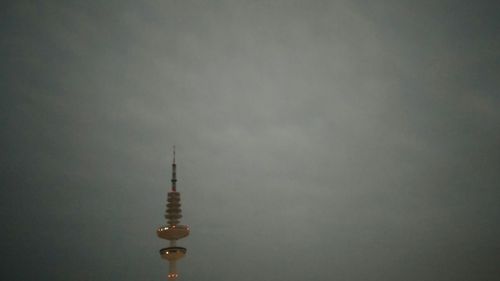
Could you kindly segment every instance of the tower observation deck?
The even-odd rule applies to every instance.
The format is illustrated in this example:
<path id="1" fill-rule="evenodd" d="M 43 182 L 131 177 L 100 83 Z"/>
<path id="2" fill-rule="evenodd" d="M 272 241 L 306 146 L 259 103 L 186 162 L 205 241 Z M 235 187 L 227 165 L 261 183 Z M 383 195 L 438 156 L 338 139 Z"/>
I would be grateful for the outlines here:
<path id="1" fill-rule="evenodd" d="M 168 280 L 176 280 L 178 276 L 178 272 L 176 266 L 176 262 L 186 255 L 187 249 L 176 245 L 177 240 L 188 236 L 190 231 L 189 226 L 180 224 L 181 213 L 180 194 L 177 190 L 176 185 L 177 180 L 176 177 L 175 148 L 174 146 L 172 168 L 171 190 L 167 193 L 167 200 L 166 211 L 164 216 L 167 220 L 167 225 L 159 227 L 156 232 L 159 238 L 169 240 L 169 246 L 164 248 L 160 249 L 160 253 L 161 257 L 169 262 L 169 267 Z"/>

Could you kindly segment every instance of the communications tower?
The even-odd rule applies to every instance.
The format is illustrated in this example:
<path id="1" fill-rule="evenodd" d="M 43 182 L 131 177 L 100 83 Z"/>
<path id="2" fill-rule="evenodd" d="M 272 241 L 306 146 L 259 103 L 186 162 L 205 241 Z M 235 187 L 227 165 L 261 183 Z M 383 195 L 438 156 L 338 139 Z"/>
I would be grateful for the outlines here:
<path id="1" fill-rule="evenodd" d="M 189 226 L 180 224 L 181 213 L 180 194 L 176 189 L 176 181 L 177 183 L 176 174 L 175 151 L 175 145 L 173 151 L 172 174 L 171 185 L 171 189 L 167 197 L 167 208 L 164 216 L 167 220 L 167 225 L 158 228 L 157 233 L 158 237 L 164 239 L 169 240 L 169 247 L 163 248 L 160 251 L 161 257 L 169 262 L 169 267 L 168 280 L 176 280 L 178 276 L 176 265 L 177 260 L 178 260 L 185 256 L 187 249 L 183 247 L 177 246 L 176 241 L 187 236 L 188 236 L 190 231 Z"/>

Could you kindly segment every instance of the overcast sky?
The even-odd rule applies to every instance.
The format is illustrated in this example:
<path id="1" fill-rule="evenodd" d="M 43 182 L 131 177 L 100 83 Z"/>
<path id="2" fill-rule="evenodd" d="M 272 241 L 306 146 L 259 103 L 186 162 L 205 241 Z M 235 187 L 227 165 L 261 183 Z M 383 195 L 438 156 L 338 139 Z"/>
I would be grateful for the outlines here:
<path id="1" fill-rule="evenodd" d="M 191 226 L 191 235 L 178 243 L 188 249 L 188 255 L 178 264 L 182 280 L 232 280 L 443 281 L 498 280 L 500 273 L 500 7 L 497 1 L 128 1 L 13 1 L 2 4 L 0 15 L 0 125 L 2 147 L 0 217 L 2 221 L 1 280 L 66 280 L 81 281 L 165 280 L 168 268 L 157 251 L 169 243 L 156 237 L 155 229 L 166 222 L 163 217 L 169 183 L 172 144 L 177 146 L 178 175 L 184 215 L 182 222 Z"/>

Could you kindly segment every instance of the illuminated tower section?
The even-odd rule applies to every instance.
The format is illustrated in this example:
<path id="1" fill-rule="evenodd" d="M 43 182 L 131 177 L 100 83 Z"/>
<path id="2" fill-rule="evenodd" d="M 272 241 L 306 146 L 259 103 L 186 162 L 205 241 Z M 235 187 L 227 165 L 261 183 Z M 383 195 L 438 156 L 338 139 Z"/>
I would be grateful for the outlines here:
<path id="1" fill-rule="evenodd" d="M 176 241 L 189 235 L 190 230 L 188 226 L 179 224 L 182 216 L 181 213 L 180 194 L 176 189 L 176 181 L 177 183 L 176 175 L 175 152 L 175 147 L 174 147 L 172 167 L 171 191 L 168 193 L 165 217 L 167 220 L 167 225 L 157 229 L 157 236 L 170 241 L 169 246 L 160 250 L 161 257 L 169 262 L 169 269 L 168 280 L 176 280 L 178 276 L 176 265 L 177 260 L 181 259 L 186 254 L 187 248 L 176 246 Z"/>

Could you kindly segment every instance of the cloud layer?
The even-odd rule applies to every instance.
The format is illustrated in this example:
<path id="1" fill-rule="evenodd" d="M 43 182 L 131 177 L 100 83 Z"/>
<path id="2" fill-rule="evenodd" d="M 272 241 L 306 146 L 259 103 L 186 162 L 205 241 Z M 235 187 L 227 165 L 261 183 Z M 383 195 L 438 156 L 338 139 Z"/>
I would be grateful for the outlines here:
<path id="1" fill-rule="evenodd" d="M 162 280 L 167 271 L 157 252 L 165 243 L 155 237 L 155 228 L 161 224 L 169 178 L 171 144 L 177 145 L 179 186 L 183 201 L 184 223 L 191 225 L 192 235 L 180 243 L 188 248 L 188 255 L 179 265 L 183 280 L 405 280 L 491 280 L 500 274 L 496 263 L 500 248 L 499 205 L 500 167 L 499 26 L 494 2 L 420 1 L 248 1 L 170 1 L 44 2 L 18 1 L 7 5 L 2 13 L 1 70 L 2 103 L 2 164 L 3 194 L 0 208 L 4 224 L 5 280 Z"/>

